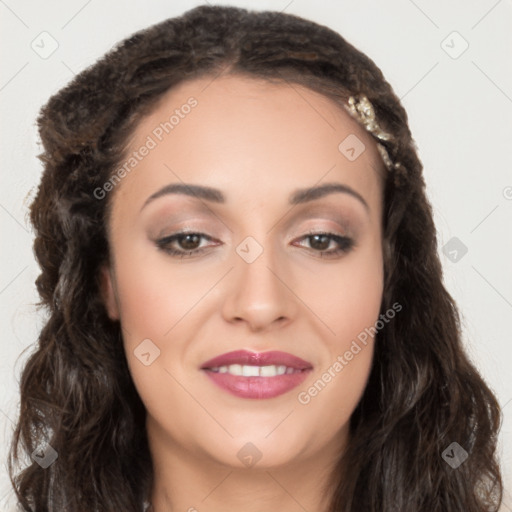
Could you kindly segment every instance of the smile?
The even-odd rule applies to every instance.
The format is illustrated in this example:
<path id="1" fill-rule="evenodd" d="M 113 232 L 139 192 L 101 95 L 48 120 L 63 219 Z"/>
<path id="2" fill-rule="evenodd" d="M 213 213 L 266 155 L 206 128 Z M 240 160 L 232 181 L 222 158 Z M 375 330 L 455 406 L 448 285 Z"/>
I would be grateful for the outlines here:
<path id="1" fill-rule="evenodd" d="M 312 370 L 312 365 L 306 361 L 290 354 L 276 351 L 259 353 L 244 351 L 235 351 L 217 357 L 203 364 L 201 368 L 211 380 L 222 389 L 240 398 L 261 399 L 269 399 L 283 394 L 300 385 L 306 378 Z"/>
<path id="2" fill-rule="evenodd" d="M 286 374 L 298 373 L 302 371 L 302 370 L 297 369 L 283 365 L 256 366 L 233 364 L 233 365 L 216 367 L 210 369 L 211 371 L 221 373 L 228 373 L 231 375 L 249 377 L 273 377 Z"/>

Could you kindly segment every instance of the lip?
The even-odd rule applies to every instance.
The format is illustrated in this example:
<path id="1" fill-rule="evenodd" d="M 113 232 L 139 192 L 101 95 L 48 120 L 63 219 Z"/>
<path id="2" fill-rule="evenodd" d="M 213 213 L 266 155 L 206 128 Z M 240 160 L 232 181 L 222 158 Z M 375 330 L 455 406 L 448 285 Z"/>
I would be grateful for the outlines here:
<path id="1" fill-rule="evenodd" d="M 289 353 L 278 351 L 270 351 L 257 353 L 244 350 L 239 350 L 226 353 L 209 360 L 202 365 L 200 369 L 208 369 L 221 366 L 227 366 L 235 364 L 261 366 L 272 365 L 284 365 L 299 370 L 312 369 L 312 364 L 300 358 Z"/>
<path id="2" fill-rule="evenodd" d="M 272 351 L 257 353 L 242 350 L 223 354 L 206 362 L 201 366 L 201 370 L 208 376 L 211 381 L 225 391 L 240 398 L 257 399 L 268 399 L 284 394 L 301 384 L 311 372 L 313 368 L 310 363 L 300 358 L 288 353 L 277 351 Z M 263 366 L 272 365 L 289 367 L 295 369 L 294 373 L 266 377 L 260 376 L 238 376 L 227 373 L 214 372 L 210 369 L 232 364 Z"/>

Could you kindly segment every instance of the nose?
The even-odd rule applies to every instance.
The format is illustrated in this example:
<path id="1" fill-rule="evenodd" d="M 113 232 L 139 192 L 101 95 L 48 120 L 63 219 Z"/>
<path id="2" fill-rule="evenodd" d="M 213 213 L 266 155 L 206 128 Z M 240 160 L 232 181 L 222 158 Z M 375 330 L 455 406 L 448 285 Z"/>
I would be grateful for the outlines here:
<path id="1" fill-rule="evenodd" d="M 261 255 L 251 263 L 246 262 L 235 253 L 235 267 L 230 274 L 227 294 L 222 307 L 222 314 L 225 320 L 231 323 L 241 323 L 245 322 L 251 331 L 260 331 L 286 325 L 292 321 L 297 311 L 297 299 L 289 282 L 291 280 L 290 273 L 283 270 L 282 265 L 278 265 L 277 259 L 269 249 L 264 249 Z"/>

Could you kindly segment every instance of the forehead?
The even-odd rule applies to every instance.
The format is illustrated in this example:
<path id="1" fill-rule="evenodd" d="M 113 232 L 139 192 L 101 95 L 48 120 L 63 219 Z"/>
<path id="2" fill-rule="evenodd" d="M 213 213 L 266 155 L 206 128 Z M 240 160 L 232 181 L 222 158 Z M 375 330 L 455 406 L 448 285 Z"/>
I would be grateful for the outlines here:
<path id="1" fill-rule="evenodd" d="M 218 77 L 205 77 L 183 82 L 163 95 L 151 112 L 139 122 L 129 143 L 129 155 L 146 146 L 151 148 L 136 164 L 121 184 L 123 195 L 150 195 L 156 187 L 173 182 L 201 183 L 225 190 L 228 200 L 243 191 L 253 197 L 269 198 L 269 191 L 288 190 L 303 186 L 312 186 L 323 181 L 341 181 L 364 193 L 369 201 L 379 202 L 383 167 L 374 142 L 370 135 L 338 105 L 328 98 L 303 86 L 285 82 L 276 84 L 260 79 L 237 75 L 226 75 Z M 349 159 L 343 151 L 349 143 L 358 152 L 364 149 L 356 159 Z"/>

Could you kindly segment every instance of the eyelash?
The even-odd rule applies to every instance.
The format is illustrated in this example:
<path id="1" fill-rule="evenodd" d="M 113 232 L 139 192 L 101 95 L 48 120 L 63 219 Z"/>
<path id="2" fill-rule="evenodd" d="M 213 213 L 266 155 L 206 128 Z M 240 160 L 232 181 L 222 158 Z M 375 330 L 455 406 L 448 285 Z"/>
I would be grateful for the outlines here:
<path id="1" fill-rule="evenodd" d="M 179 250 L 169 247 L 173 242 L 181 239 L 189 235 L 195 235 L 210 241 L 214 240 L 207 235 L 199 232 L 185 231 L 170 235 L 156 241 L 157 248 L 174 257 L 183 258 L 196 256 L 206 251 L 209 247 L 204 247 L 192 250 Z M 333 258 L 349 252 L 355 247 L 355 243 L 353 239 L 345 236 L 342 236 L 327 232 L 320 232 L 310 231 L 299 239 L 310 239 L 315 236 L 325 236 L 337 243 L 339 247 L 334 250 L 318 251 L 311 248 L 307 248 L 311 251 L 319 255 L 315 257 L 326 258 Z"/>

